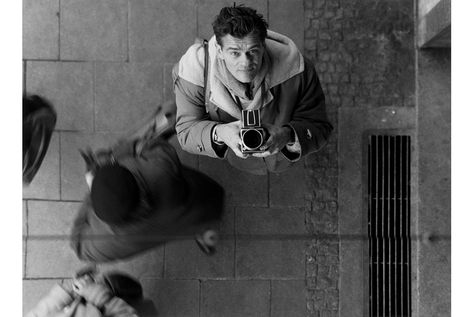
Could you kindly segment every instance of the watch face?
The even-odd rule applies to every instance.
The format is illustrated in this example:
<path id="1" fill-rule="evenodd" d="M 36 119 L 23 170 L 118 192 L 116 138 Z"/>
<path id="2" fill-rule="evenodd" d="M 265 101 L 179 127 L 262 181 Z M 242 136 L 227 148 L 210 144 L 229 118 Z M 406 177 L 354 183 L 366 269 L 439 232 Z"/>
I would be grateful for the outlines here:
<path id="1" fill-rule="evenodd" d="M 217 134 L 216 128 L 214 127 L 212 135 L 212 141 L 217 144 L 219 145 L 223 145 L 224 143 L 225 142 L 219 141 Z"/>

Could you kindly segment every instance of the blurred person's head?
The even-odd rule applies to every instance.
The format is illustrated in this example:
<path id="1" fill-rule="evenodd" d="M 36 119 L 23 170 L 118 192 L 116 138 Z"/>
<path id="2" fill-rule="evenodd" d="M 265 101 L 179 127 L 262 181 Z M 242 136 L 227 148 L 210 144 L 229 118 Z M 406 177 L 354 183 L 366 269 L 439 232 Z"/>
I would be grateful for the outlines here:
<path id="1" fill-rule="evenodd" d="M 109 224 L 120 224 L 128 221 L 133 218 L 133 213 L 138 206 L 140 199 L 140 192 L 138 184 L 134 176 L 129 170 L 122 166 L 117 164 L 111 164 L 99 168 L 96 172 L 93 179 L 91 187 L 91 196 L 92 206 L 97 216 L 103 221 Z"/>
<path id="2" fill-rule="evenodd" d="M 23 152 L 23 184 L 27 185 L 30 184 L 37 173 L 46 154 L 57 119 L 56 111 L 49 101 L 43 97 L 36 95 L 24 95 L 22 104 L 23 120 L 22 134 Z"/>
<path id="3" fill-rule="evenodd" d="M 248 83 L 253 80 L 261 68 L 265 49 L 265 41 L 268 25 L 261 14 L 258 14 L 254 9 L 243 6 L 223 7 L 212 24 L 218 46 L 217 49 L 218 58 L 223 59 L 228 70 L 237 80 L 243 83 Z"/>

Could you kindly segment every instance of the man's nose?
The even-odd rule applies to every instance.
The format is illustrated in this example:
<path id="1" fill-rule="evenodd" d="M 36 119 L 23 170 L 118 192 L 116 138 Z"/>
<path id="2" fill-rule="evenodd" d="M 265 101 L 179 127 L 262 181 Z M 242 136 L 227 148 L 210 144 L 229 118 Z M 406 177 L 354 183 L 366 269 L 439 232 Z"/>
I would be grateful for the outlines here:
<path id="1" fill-rule="evenodd" d="M 242 66 L 249 66 L 252 62 L 252 58 L 251 56 L 246 54 L 242 54 L 239 60 L 239 64 Z"/>

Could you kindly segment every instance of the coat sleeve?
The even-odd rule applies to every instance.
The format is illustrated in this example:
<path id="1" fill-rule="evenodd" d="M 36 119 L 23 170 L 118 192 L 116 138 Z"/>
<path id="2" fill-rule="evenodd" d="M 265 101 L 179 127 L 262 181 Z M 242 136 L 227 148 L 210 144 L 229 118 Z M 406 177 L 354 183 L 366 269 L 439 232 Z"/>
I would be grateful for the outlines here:
<path id="1" fill-rule="evenodd" d="M 90 230 L 90 225 L 88 219 L 88 214 L 92 208 L 90 197 L 88 194 L 80 208 L 76 217 L 73 223 L 70 239 L 70 245 L 78 257 L 80 259 L 84 259 L 83 252 L 84 254 L 84 249 L 88 242 L 86 241 L 87 235 Z"/>
<path id="2" fill-rule="evenodd" d="M 61 311 L 75 299 L 63 288 L 57 283 L 49 292 L 46 296 L 41 299 L 38 303 L 31 311 L 26 314 L 26 317 L 46 317 L 53 316 Z"/>
<path id="3" fill-rule="evenodd" d="M 177 111 L 176 126 L 176 130 L 179 143 L 184 150 L 191 153 L 205 155 L 216 158 L 219 157 L 216 153 L 212 145 L 211 136 L 212 127 L 219 122 L 210 120 L 209 114 L 206 112 L 204 98 L 203 88 L 193 84 L 175 75 L 176 79 L 174 85 L 176 100 Z"/>
<path id="4" fill-rule="evenodd" d="M 319 151 L 326 143 L 333 128 L 328 119 L 326 114 L 325 97 L 319 80 L 313 65 L 310 61 L 305 58 L 305 69 L 302 75 L 302 79 L 300 96 L 291 120 L 289 124 L 294 130 L 301 146 L 301 157 L 313 152 Z"/>
<path id="5" fill-rule="evenodd" d="M 81 295 L 88 303 L 98 308 L 103 312 L 103 316 L 114 317 L 138 317 L 134 308 L 133 308 L 123 300 L 113 295 L 110 289 L 104 285 L 96 283 L 91 284 L 87 285 L 83 288 Z"/>
<path id="6" fill-rule="evenodd" d="M 80 260 L 96 262 L 105 262 L 117 259 L 122 256 L 120 249 L 116 247 L 116 239 L 110 230 L 107 225 L 100 223 L 96 220 L 92 219 L 93 215 L 92 204 L 91 205 L 90 195 L 87 195 L 78 213 L 74 222 L 70 239 L 70 245 Z"/>

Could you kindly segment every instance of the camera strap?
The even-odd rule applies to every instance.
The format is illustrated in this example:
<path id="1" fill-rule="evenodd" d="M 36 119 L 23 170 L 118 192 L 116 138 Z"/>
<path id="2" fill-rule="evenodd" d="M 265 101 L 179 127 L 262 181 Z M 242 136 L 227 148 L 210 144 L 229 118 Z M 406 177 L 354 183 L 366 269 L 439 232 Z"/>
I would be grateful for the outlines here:
<path id="1" fill-rule="evenodd" d="M 204 62 L 204 92 L 205 104 L 206 112 L 209 113 L 209 92 L 208 90 L 210 78 L 209 80 L 209 53 L 208 42 L 205 38 L 203 41 L 203 46 L 205 51 Z"/>

